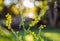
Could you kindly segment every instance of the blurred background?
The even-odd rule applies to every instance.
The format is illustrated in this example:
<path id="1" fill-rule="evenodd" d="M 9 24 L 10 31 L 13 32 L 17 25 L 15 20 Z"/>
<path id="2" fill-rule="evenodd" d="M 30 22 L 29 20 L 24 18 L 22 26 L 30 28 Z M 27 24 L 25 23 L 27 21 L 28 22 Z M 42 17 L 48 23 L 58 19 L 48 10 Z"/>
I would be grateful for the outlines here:
<path id="1" fill-rule="evenodd" d="M 50 40 L 50 38 L 55 41 L 59 41 L 60 41 L 60 34 L 59 36 L 60 32 L 60 0 L 0 0 L 0 41 L 16 41 L 14 37 L 14 35 L 12 35 L 12 34 L 6 25 L 6 19 L 7 21 L 6 16 L 8 14 L 9 14 L 13 17 L 12 18 L 11 28 L 15 30 L 15 31 L 19 31 L 22 30 L 20 33 L 23 33 L 23 27 L 21 26 L 20 26 L 22 21 L 22 17 L 24 17 L 24 21 L 26 29 L 27 29 L 29 25 L 33 20 L 34 22 L 36 18 L 44 12 L 44 10 L 41 14 L 41 10 L 45 9 L 43 8 L 46 7 L 46 9 L 47 9 L 45 13 L 41 18 L 42 19 L 38 21 L 33 27 L 33 28 L 30 29 L 36 31 L 37 31 L 38 27 L 41 25 L 46 25 L 46 29 L 45 27 L 43 31 L 45 36 L 45 34 L 48 35 L 44 37 L 49 37 Z M 53 38 L 50 37 L 51 35 L 52 37 Z M 58 37 L 56 38 L 53 37 Z M 35 28 L 34 29 L 34 27 L 35 27 Z M 47 32 L 48 32 L 48 33 L 47 34 Z M 53 32 L 53 33 L 52 34 L 52 32 Z M 12 39 L 11 40 L 11 38 L 12 38 Z M 55 40 L 55 39 L 56 39 L 57 40 Z"/>
<path id="2" fill-rule="evenodd" d="M 22 11 L 23 13 L 22 17 L 23 15 L 26 19 L 26 21 L 30 21 L 35 19 L 40 13 L 41 8 L 40 7 L 42 6 L 40 6 L 42 3 L 43 2 L 43 3 L 48 5 L 50 9 L 50 12 L 49 10 L 45 12 L 47 13 L 42 17 L 42 18 L 40 23 L 45 24 L 59 26 L 60 28 L 60 16 L 59 18 L 60 14 L 59 15 L 60 7 L 60 1 L 58 0 L 57 2 L 57 0 L 50 2 L 51 1 L 47 1 L 44 3 L 43 1 L 45 0 L 0 0 L 0 20 L 7 18 L 5 17 L 7 13 L 11 14 L 12 17 L 15 18 L 18 18 L 19 21 L 19 18 L 18 17 L 21 13 Z M 56 13 L 56 14 L 55 15 L 55 13 Z M 13 20 L 14 20 L 15 19 L 13 19 Z M 21 22 L 21 19 L 20 20 Z M 52 22 L 53 22 L 53 23 L 52 24 Z M 17 19 L 16 19 L 16 20 L 17 20 Z"/>

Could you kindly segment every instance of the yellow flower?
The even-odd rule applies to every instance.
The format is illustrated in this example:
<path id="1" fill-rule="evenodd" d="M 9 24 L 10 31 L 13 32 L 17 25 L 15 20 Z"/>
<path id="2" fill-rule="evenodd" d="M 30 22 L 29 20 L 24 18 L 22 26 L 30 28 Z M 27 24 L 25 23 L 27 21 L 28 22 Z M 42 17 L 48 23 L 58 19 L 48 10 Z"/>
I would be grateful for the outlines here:
<path id="1" fill-rule="evenodd" d="M 46 25 L 41 25 L 40 28 L 42 29 L 46 27 Z"/>
<path id="2" fill-rule="evenodd" d="M 46 27 L 46 25 L 43 26 Z"/>
<path id="3" fill-rule="evenodd" d="M 19 15 L 19 9 L 15 7 L 17 6 L 13 5 L 11 8 L 11 10 L 14 14 L 15 15 Z"/>
<path id="4" fill-rule="evenodd" d="M 40 27 L 40 28 L 44 28 L 42 24 Z"/>
<path id="5" fill-rule="evenodd" d="M 25 38 L 26 41 L 34 41 L 34 39 L 33 35 L 29 34 L 31 35 L 26 35 Z"/>
<path id="6" fill-rule="evenodd" d="M 8 13 L 7 12 L 6 19 L 6 25 L 8 28 L 9 30 L 11 28 L 12 18 L 12 16 Z"/>

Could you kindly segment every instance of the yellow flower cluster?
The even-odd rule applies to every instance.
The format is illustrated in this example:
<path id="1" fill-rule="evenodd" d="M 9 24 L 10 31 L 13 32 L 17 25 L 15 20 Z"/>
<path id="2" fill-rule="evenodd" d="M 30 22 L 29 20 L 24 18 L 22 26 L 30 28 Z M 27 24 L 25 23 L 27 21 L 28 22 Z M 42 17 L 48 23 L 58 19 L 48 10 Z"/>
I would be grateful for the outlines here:
<path id="1" fill-rule="evenodd" d="M 47 26 L 45 25 L 40 25 L 40 28 L 42 29 Z"/>
<path id="2" fill-rule="evenodd" d="M 35 17 L 35 21 L 32 21 L 31 24 L 28 25 L 31 27 L 38 23 L 40 19 L 40 17 L 36 18 Z"/>
<path id="3" fill-rule="evenodd" d="M 37 18 L 36 17 L 34 22 L 33 20 L 31 24 L 28 25 L 31 27 L 38 23 L 41 19 L 41 17 L 45 15 L 46 10 L 41 10 L 40 14 Z"/>
<path id="4" fill-rule="evenodd" d="M 29 34 L 31 35 L 26 35 L 25 38 L 26 41 L 34 41 L 34 39 L 33 35 Z"/>
<path id="5" fill-rule="evenodd" d="M 6 19 L 6 27 L 7 25 L 9 30 L 11 27 L 12 20 L 12 16 L 8 13 L 7 12 Z"/>
<path id="6" fill-rule="evenodd" d="M 43 3 L 42 1 L 40 6 L 41 10 L 40 14 L 36 19 L 35 17 L 35 21 L 32 21 L 32 23 L 28 25 L 31 27 L 38 23 L 41 19 L 41 17 L 45 15 L 45 14 L 48 9 L 47 1 L 45 0 Z"/>

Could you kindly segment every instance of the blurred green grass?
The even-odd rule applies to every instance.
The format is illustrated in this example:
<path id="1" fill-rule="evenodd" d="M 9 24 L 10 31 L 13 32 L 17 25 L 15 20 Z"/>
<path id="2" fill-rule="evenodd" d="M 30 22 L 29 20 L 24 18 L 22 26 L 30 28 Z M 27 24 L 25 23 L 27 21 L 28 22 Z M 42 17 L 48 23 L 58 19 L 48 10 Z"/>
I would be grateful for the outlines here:
<path id="1" fill-rule="evenodd" d="M 48 40 L 49 39 L 51 41 L 60 41 L 60 29 L 56 28 L 54 29 L 50 28 L 52 29 L 46 29 L 41 32 L 44 34 L 42 34 L 45 39 Z"/>
<path id="2" fill-rule="evenodd" d="M 50 28 L 52 29 L 48 28 L 50 29 L 46 28 L 48 29 L 43 29 L 41 33 L 41 35 L 44 40 L 45 41 L 60 41 L 60 29 L 54 29 Z M 5 29 L 2 27 L 0 27 L 0 41 L 16 41 L 16 39 L 14 35 L 9 31 Z M 23 36 L 24 38 L 23 34 L 24 36 L 24 31 L 22 30 L 19 31 L 19 36 Z M 32 29 L 32 31 L 34 31 L 37 35 L 38 29 Z"/>

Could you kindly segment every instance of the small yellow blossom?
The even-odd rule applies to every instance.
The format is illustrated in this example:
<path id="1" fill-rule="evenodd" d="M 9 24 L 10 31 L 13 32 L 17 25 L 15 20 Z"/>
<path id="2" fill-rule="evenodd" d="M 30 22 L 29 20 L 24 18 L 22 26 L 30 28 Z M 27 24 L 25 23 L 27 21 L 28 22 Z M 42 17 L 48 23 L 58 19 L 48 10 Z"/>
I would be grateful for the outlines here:
<path id="1" fill-rule="evenodd" d="M 8 13 L 7 12 L 6 19 L 6 25 L 8 28 L 9 30 L 11 28 L 12 18 L 12 16 Z"/>
<path id="2" fill-rule="evenodd" d="M 26 35 L 25 38 L 26 41 L 34 41 L 34 39 L 33 35 L 29 34 L 31 35 Z"/>
<path id="3" fill-rule="evenodd" d="M 41 25 L 40 28 L 42 29 L 46 27 L 46 25 Z"/>
<path id="4" fill-rule="evenodd" d="M 44 28 L 42 24 L 41 26 L 39 27 L 43 29 Z"/>
<path id="5" fill-rule="evenodd" d="M 46 27 L 46 25 L 43 26 Z"/>

